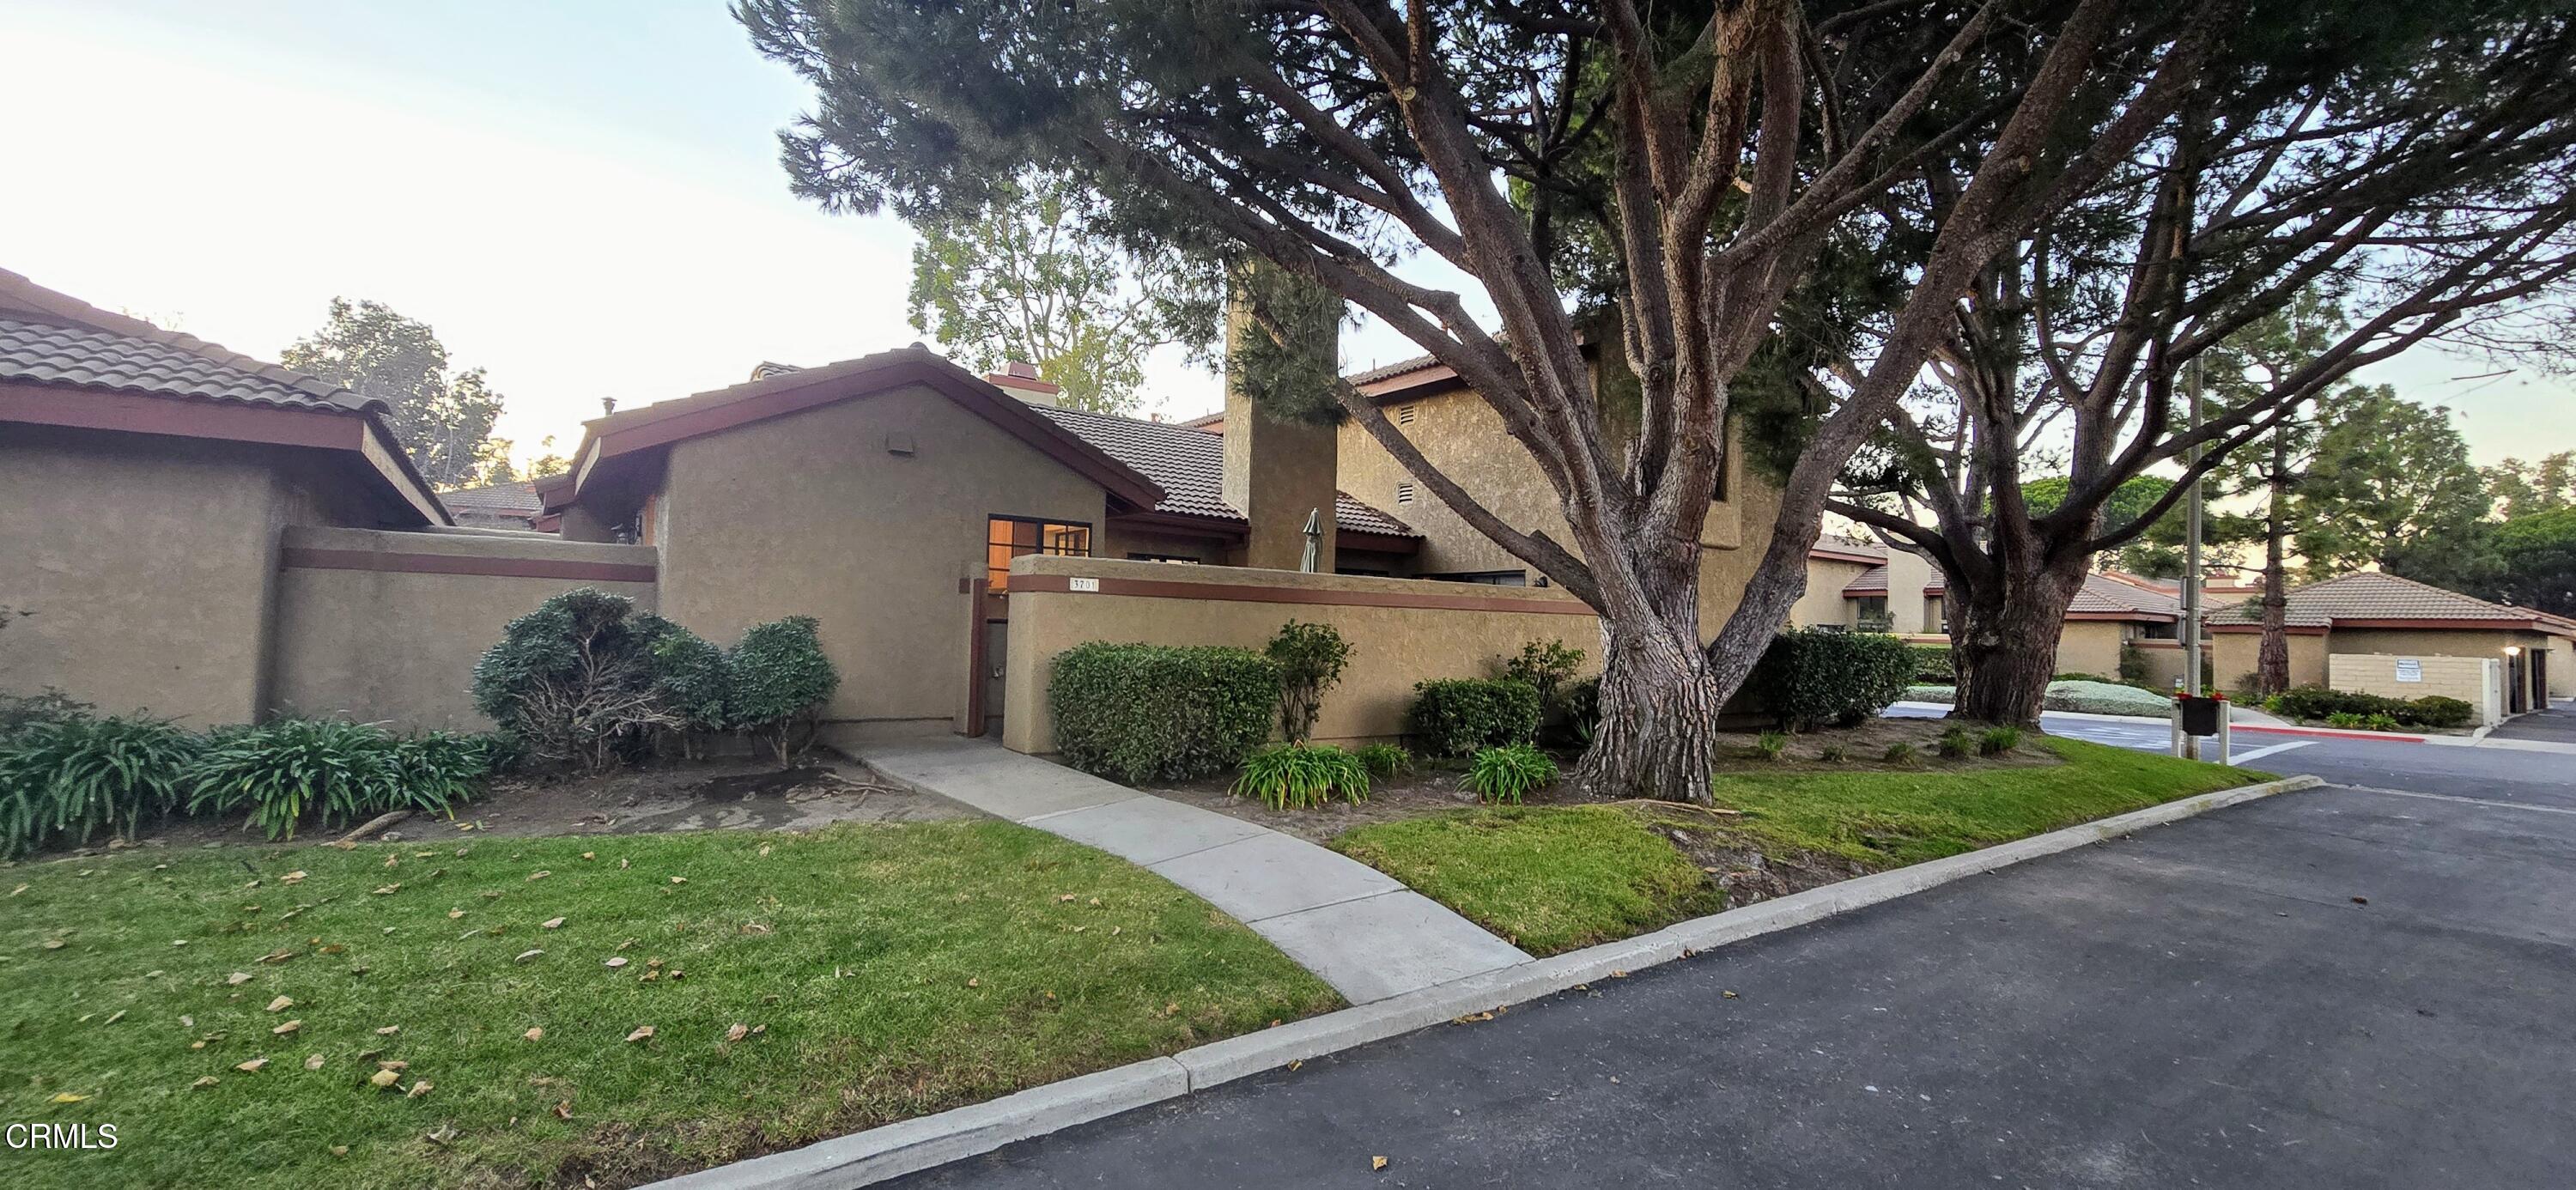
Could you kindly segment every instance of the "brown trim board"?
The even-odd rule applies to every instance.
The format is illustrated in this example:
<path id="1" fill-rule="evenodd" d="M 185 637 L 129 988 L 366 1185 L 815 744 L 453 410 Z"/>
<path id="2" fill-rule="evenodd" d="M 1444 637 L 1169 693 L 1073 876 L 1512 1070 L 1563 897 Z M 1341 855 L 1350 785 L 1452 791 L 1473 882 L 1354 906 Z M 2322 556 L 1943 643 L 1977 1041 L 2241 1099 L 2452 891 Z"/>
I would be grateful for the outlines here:
<path id="1" fill-rule="evenodd" d="M 402 553 L 286 546 L 281 552 L 281 568 L 293 569 L 357 570 L 374 572 L 555 579 L 604 582 L 653 583 L 657 578 L 658 566 L 563 559 L 516 558 L 424 553 Z"/>
<path id="2" fill-rule="evenodd" d="M 1334 606 L 1359 606 L 1443 610 L 1469 610 L 1596 617 L 1597 613 L 1587 605 L 1571 600 L 1520 599 L 1244 585 L 1098 577 L 1099 590 L 1082 592 L 1097 595 Z M 1072 593 L 1071 581 L 1075 576 L 1052 574 L 1014 574 L 1010 586 L 1011 593 Z"/>

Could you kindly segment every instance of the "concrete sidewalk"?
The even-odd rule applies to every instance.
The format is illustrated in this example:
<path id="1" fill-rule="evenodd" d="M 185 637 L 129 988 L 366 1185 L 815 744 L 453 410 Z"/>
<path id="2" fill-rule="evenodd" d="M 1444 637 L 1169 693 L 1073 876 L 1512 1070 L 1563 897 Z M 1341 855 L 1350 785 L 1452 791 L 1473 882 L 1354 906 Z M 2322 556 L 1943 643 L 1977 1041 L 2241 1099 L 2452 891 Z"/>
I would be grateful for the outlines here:
<path id="1" fill-rule="evenodd" d="M 1374 869 L 1319 846 L 1240 819 L 1159 798 L 979 739 L 945 736 L 867 742 L 853 747 L 858 757 L 888 777 L 999 817 L 1109 852 L 1152 870 L 1242 921 L 1357 1005 L 1531 961 L 1530 956 Z"/>

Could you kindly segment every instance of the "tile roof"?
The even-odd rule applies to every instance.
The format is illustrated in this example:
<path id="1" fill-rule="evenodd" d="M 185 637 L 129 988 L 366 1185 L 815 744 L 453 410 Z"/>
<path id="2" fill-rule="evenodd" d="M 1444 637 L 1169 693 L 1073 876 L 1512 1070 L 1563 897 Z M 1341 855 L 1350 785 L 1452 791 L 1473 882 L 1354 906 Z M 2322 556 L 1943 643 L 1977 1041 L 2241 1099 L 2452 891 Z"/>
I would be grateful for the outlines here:
<path id="1" fill-rule="evenodd" d="M 1223 436 L 1176 423 L 1160 423 L 1049 406 L 1031 405 L 1040 414 L 1146 476 L 1166 493 L 1156 512 L 1244 522 L 1245 516 L 1222 500 Z M 1336 520 L 1340 529 L 1404 537 L 1419 536 L 1402 522 L 1343 493 L 1336 493 Z"/>
<path id="2" fill-rule="evenodd" d="M 2430 585 L 2378 572 L 2358 572 L 2291 589 L 2287 593 L 2286 622 L 2293 627 L 2330 627 L 2337 620 L 2487 620 L 2528 623 L 2536 618 L 2530 609 L 2501 606 Z M 2214 624 L 2259 624 L 2262 610 L 2258 597 L 2214 611 L 2209 620 Z"/>
<path id="3" fill-rule="evenodd" d="M 537 481 L 529 480 L 490 484 L 438 493 L 439 499 L 452 512 L 519 517 L 533 519 L 543 513 L 543 503 L 537 493 Z"/>
<path id="4" fill-rule="evenodd" d="M 35 285 L 16 273 L 0 270 L 0 380 L 105 391 L 339 412 L 386 412 L 389 405 L 314 377 L 234 352 L 215 344 L 102 309 Z"/>
<path id="5" fill-rule="evenodd" d="M 2091 616 L 2129 616 L 2143 620 L 2179 620 L 2180 604 L 2176 595 L 2140 581 L 2127 581 L 2102 572 L 2087 573 L 2067 612 Z M 1886 570 L 1883 566 L 1861 576 L 1843 590 L 1845 594 L 1872 594 L 1886 592 Z M 1945 579 L 1936 572 L 1927 586 L 1927 594 L 1942 594 L 1946 587 Z M 1863 589 L 1862 584 L 1875 579 L 1875 587 Z"/>
<path id="6" fill-rule="evenodd" d="M 1436 366 L 1438 362 L 1436 357 L 1426 354 L 1344 376 L 1344 380 L 1353 385 L 1363 385 Z"/>
<path id="7" fill-rule="evenodd" d="M 1865 571 L 1847 583 L 1841 592 L 1846 596 L 1885 594 L 1889 591 L 1889 567 L 1883 563 Z"/>

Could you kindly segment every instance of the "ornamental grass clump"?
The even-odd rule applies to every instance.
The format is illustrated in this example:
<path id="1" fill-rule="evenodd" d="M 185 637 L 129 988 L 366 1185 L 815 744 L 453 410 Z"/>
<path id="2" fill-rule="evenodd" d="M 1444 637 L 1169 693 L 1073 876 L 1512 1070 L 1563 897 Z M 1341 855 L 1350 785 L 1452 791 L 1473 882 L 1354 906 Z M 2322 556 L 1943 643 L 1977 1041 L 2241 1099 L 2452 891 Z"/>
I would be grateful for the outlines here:
<path id="1" fill-rule="evenodd" d="M 456 803 L 469 797 L 490 774 L 499 744 L 443 732 L 409 739 L 394 736 L 377 725 L 337 720 L 285 719 L 259 725 L 222 729 L 212 734 L 185 776 L 189 814 L 247 813 L 246 827 L 262 831 L 269 839 L 291 838 L 306 819 L 315 817 L 326 827 L 396 810 L 451 814 Z"/>
<path id="2" fill-rule="evenodd" d="M 1533 745 L 1525 742 L 1481 749 L 1473 754 L 1462 784 L 1484 803 L 1519 805 L 1527 794 L 1555 782 L 1560 774 L 1554 759 Z"/>
<path id="3" fill-rule="evenodd" d="M 1321 807 L 1337 795 L 1354 804 L 1365 801 L 1371 785 L 1368 766 L 1356 755 L 1331 745 L 1288 743 L 1265 748 L 1247 757 L 1233 789 L 1234 795 L 1254 798 L 1279 811 Z"/>
<path id="4" fill-rule="evenodd" d="M 203 738 L 166 720 L 141 714 L 95 718 L 75 713 L 22 727 L 0 743 L 0 857 L 15 856 L 62 840 L 81 846 L 102 832 L 130 840 L 140 825 L 170 813 L 181 804 L 183 774 L 203 747 Z"/>

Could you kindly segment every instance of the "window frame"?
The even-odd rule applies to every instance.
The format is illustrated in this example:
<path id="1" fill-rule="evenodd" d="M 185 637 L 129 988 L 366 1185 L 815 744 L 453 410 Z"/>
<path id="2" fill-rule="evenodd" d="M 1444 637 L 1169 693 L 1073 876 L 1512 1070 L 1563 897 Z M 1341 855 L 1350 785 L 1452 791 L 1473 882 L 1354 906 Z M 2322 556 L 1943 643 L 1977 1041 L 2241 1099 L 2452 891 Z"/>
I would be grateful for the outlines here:
<path id="1" fill-rule="evenodd" d="M 1033 554 L 1052 556 L 1096 557 L 1097 527 L 1091 523 L 1048 517 L 987 513 L 984 545 L 986 553 L 985 566 L 988 592 L 997 593 L 1006 592 L 1010 563 L 1018 557 Z M 1036 527 L 1038 539 L 1031 548 L 1023 548 L 1017 540 L 995 540 L 996 527 L 1004 525 L 1031 525 Z M 1054 530 L 1078 530 L 1081 535 L 1080 552 L 1050 547 L 1047 539 Z M 994 550 L 998 547 L 1009 550 L 996 567 Z"/>

